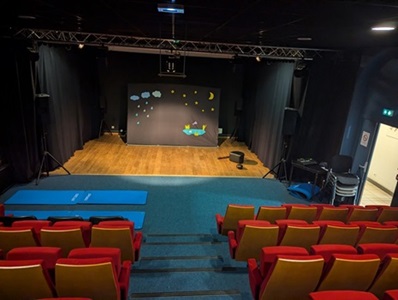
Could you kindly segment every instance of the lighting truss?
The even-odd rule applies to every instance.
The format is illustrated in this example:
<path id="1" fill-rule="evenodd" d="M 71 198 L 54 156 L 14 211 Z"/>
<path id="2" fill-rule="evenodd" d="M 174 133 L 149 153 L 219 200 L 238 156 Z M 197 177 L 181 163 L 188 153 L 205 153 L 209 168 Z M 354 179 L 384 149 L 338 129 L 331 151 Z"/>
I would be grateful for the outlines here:
<path id="1" fill-rule="evenodd" d="M 196 53 L 198 57 L 202 54 L 210 58 L 213 53 L 215 57 L 222 57 L 226 58 L 233 57 L 259 57 L 273 59 L 290 59 L 294 60 L 301 59 L 306 59 L 311 60 L 316 57 L 322 57 L 321 53 L 325 51 L 334 51 L 332 50 L 310 49 L 279 47 L 265 46 L 256 45 L 193 41 L 155 38 L 129 36 L 125 35 L 116 35 L 93 33 L 51 30 L 33 29 L 25 28 L 16 32 L 13 38 L 22 38 L 47 43 L 70 44 L 83 44 L 92 46 L 109 47 L 117 48 L 122 52 L 124 47 L 126 52 L 130 48 L 136 50 L 130 52 L 152 53 L 156 50 L 163 51 L 177 52 L 189 56 L 189 53 Z"/>

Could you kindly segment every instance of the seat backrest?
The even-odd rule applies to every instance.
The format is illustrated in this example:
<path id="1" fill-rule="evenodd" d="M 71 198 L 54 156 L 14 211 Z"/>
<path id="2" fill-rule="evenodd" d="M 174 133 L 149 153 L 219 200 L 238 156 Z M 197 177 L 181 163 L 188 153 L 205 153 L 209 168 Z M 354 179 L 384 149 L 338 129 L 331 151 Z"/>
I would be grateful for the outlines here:
<path id="1" fill-rule="evenodd" d="M 336 225 L 328 224 L 322 227 L 318 244 L 338 244 L 349 245 L 354 246 L 356 243 L 359 235 L 360 227 L 356 225 Z"/>
<path id="2" fill-rule="evenodd" d="M 75 248 L 81 248 L 86 247 L 84 239 L 82 230 L 80 226 L 65 226 L 57 227 L 52 226 L 48 227 L 43 227 L 41 230 L 41 242 L 42 246 L 57 247 L 61 248 L 63 258 L 67 257 L 70 251 Z"/>
<path id="3" fill-rule="evenodd" d="M 382 207 L 380 208 L 379 209 L 379 214 L 377 220 L 378 222 L 382 223 L 388 221 L 398 221 L 398 207 Z"/>
<path id="4" fill-rule="evenodd" d="M 307 206 L 305 207 L 295 206 L 291 206 L 289 210 L 287 217 L 287 219 L 305 220 L 309 223 L 310 223 L 314 220 L 315 220 L 318 210 L 316 207 Z"/>
<path id="5" fill-rule="evenodd" d="M 105 257 L 107 258 L 86 258 L 80 259 L 66 258 L 62 258 L 57 261 L 55 272 L 55 285 L 59 297 L 88 297 L 94 300 L 100 300 L 104 299 L 111 300 L 120 300 L 120 288 L 117 278 L 116 271 L 112 263 L 112 258 Z"/>
<path id="6" fill-rule="evenodd" d="M 236 250 L 234 259 L 237 261 L 247 261 L 248 258 L 254 258 L 257 260 L 259 260 L 262 247 L 272 246 L 276 246 L 278 241 L 279 226 L 275 225 L 262 226 L 260 227 L 256 226 L 246 225 L 243 232 L 242 236 L 239 242 Z"/>
<path id="7" fill-rule="evenodd" d="M 353 163 L 353 159 L 351 156 L 338 154 L 333 156 L 330 163 L 330 167 L 332 171 L 332 172 L 339 173 L 350 172 Z"/>
<path id="8" fill-rule="evenodd" d="M 349 209 L 348 208 L 338 207 L 322 207 L 322 208 L 317 217 L 317 220 L 334 220 L 344 222 L 346 222 L 348 214 Z"/>
<path id="9" fill-rule="evenodd" d="M 316 244 L 319 238 L 320 230 L 320 225 L 306 224 L 308 225 L 302 224 L 304 225 L 287 225 L 284 231 L 284 233 L 280 234 L 281 238 L 278 245 L 285 246 L 294 246 L 303 247 L 308 250 L 309 250 L 311 246 Z M 279 229 L 282 230 L 282 228 Z"/>
<path id="10" fill-rule="evenodd" d="M 326 265 L 320 282 L 317 288 L 317 291 L 332 290 L 355 290 L 366 291 L 370 286 L 377 273 L 380 263 L 380 258 L 374 254 L 333 254 L 332 257 Z"/>
<path id="11" fill-rule="evenodd" d="M 362 244 L 373 243 L 395 243 L 398 238 L 398 227 L 391 225 L 359 225 L 361 227 L 356 245 Z"/>
<path id="12" fill-rule="evenodd" d="M 238 221 L 238 225 L 236 230 L 235 235 L 237 242 L 239 242 L 243 234 L 246 225 L 249 225 L 257 227 L 267 227 L 272 224 L 271 223 L 267 221 L 263 220 L 259 220 L 253 219 L 255 220 L 240 220 Z"/>
<path id="13" fill-rule="evenodd" d="M 90 247 L 113 247 L 121 249 L 121 257 L 122 261 L 127 260 L 134 262 L 135 260 L 135 251 L 133 243 L 133 238 L 131 228 L 127 226 L 118 226 L 120 227 L 113 226 L 109 226 L 98 224 L 92 227 L 91 243 Z"/>
<path id="14" fill-rule="evenodd" d="M 0 260 L 0 299 L 4 300 L 27 299 L 34 299 L 50 297 L 55 297 L 56 295 L 55 289 L 48 274 L 43 266 L 43 260 Z"/>
<path id="15" fill-rule="evenodd" d="M 86 247 L 90 246 L 91 238 L 91 230 L 92 224 L 90 221 L 72 220 L 60 220 L 62 221 L 57 221 L 52 224 L 53 227 L 61 227 L 70 226 L 81 227 L 82 232 Z"/>
<path id="16" fill-rule="evenodd" d="M 279 219 L 285 219 L 286 217 L 286 207 L 270 206 L 260 206 L 258 209 L 256 217 L 257 220 L 263 220 L 268 221 L 273 224 L 275 224 L 275 221 Z"/>
<path id="17" fill-rule="evenodd" d="M 321 276 L 324 263 L 322 256 L 315 255 L 311 256 L 298 256 L 278 255 L 276 260 L 272 265 L 269 272 L 263 282 L 260 289 L 259 299 L 268 300 L 268 299 L 277 300 L 295 299 L 296 300 L 307 300 L 309 293 L 315 290 Z"/>
<path id="18" fill-rule="evenodd" d="M 5 257 L 9 250 L 18 247 L 39 246 L 40 243 L 36 234 L 33 227 L 0 227 L 0 249 L 2 249 Z"/>
<path id="19" fill-rule="evenodd" d="M 252 205 L 243 205 L 229 204 L 227 207 L 224 217 L 224 218 L 221 230 L 221 234 L 226 235 L 227 235 L 228 231 L 233 230 L 231 231 L 236 231 L 238 222 L 240 220 L 246 220 L 254 219 L 255 215 L 255 207 Z"/>
<path id="20" fill-rule="evenodd" d="M 386 290 L 394 290 L 398 289 L 398 282 L 397 278 L 398 274 L 398 253 L 392 253 L 386 255 L 381 264 L 382 268 L 378 273 L 376 278 L 369 289 L 369 291 L 375 295 L 381 300 Z"/>
<path id="21" fill-rule="evenodd" d="M 378 209 L 374 208 L 360 208 L 354 207 L 349 210 L 349 211 L 346 222 L 349 223 L 349 222 L 358 221 L 376 221 L 378 217 Z"/>

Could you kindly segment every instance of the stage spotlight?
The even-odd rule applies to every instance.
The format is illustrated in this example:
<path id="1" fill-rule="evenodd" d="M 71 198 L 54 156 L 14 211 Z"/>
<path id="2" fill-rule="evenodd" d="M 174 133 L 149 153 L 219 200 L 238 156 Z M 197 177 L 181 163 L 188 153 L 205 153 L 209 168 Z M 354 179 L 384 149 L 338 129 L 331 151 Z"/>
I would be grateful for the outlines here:
<path id="1" fill-rule="evenodd" d="M 261 57 L 260 56 L 256 56 L 256 60 L 257 62 L 261 62 Z"/>
<path id="2" fill-rule="evenodd" d="M 84 44 L 80 43 L 78 46 L 79 49 L 83 49 L 84 48 Z"/>

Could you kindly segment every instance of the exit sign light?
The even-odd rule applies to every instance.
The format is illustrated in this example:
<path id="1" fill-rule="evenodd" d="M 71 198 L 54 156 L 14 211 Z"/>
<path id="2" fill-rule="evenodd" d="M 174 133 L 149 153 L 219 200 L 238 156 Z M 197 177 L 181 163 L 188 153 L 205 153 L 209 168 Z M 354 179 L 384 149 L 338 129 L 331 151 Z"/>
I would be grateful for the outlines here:
<path id="1" fill-rule="evenodd" d="M 385 116 L 389 117 L 393 117 L 394 113 L 394 110 L 388 109 L 384 108 L 386 109 L 383 109 L 382 115 Z"/>

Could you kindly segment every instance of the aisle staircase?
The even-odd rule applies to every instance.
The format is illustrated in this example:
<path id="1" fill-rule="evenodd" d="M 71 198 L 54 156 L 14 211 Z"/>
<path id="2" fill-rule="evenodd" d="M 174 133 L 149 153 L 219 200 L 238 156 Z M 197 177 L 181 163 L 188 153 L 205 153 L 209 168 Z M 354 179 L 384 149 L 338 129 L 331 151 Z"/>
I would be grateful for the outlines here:
<path id="1" fill-rule="evenodd" d="M 227 237 L 221 235 L 201 234 L 147 234 L 141 249 L 140 261 L 136 262 L 133 267 L 130 282 L 130 299 L 216 299 L 251 299 L 247 270 L 245 262 L 236 262 L 230 259 Z"/>

